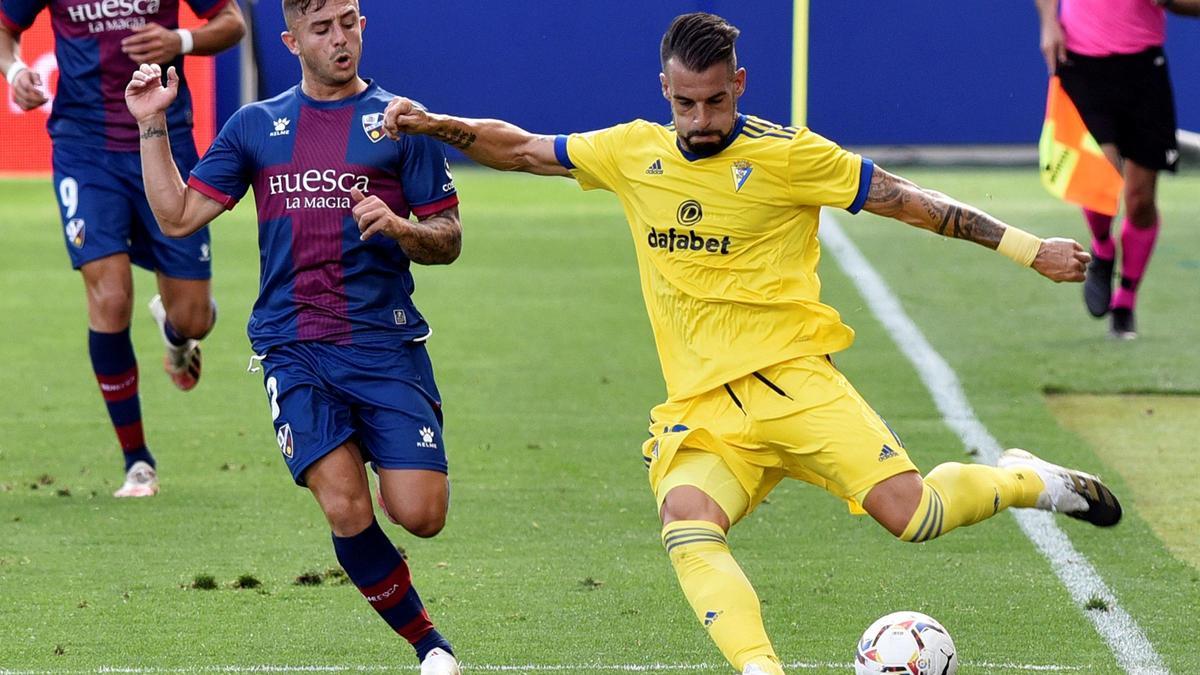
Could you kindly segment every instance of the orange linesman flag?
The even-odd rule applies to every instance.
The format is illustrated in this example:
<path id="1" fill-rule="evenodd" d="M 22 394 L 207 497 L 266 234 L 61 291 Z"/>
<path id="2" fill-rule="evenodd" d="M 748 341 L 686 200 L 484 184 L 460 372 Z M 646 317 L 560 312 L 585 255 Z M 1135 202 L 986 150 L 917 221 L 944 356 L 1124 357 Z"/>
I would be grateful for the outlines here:
<path id="1" fill-rule="evenodd" d="M 1051 194 L 1063 200 L 1103 214 L 1116 215 L 1123 186 L 1122 176 L 1104 155 L 1099 145 L 1089 131 L 1075 106 L 1062 87 L 1058 76 L 1050 78 L 1045 120 L 1039 143 L 1039 155 L 1042 183 Z"/>

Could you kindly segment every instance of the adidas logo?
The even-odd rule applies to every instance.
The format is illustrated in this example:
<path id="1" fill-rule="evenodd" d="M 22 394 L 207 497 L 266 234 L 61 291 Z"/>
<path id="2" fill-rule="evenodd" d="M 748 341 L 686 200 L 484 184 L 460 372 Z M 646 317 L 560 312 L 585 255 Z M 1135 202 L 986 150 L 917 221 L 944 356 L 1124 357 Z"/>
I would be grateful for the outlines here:
<path id="1" fill-rule="evenodd" d="M 885 444 L 882 449 L 878 459 L 881 462 L 898 456 L 898 454 L 891 448 Z"/>
<path id="2" fill-rule="evenodd" d="M 661 159 L 657 159 L 646 169 L 645 173 L 649 175 L 663 175 L 664 172 Z"/>

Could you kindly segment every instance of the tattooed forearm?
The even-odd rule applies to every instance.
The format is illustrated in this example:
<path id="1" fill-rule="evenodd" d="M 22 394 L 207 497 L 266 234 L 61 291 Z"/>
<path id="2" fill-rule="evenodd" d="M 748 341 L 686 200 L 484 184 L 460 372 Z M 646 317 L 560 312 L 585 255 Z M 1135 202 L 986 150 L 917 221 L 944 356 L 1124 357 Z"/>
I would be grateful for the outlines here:
<path id="1" fill-rule="evenodd" d="M 465 150 L 471 147 L 477 139 L 476 134 L 464 129 L 451 126 L 444 126 L 435 130 L 431 135 L 434 138 L 460 150 Z"/>
<path id="2" fill-rule="evenodd" d="M 456 212 L 453 216 L 440 214 L 413 224 L 399 243 L 410 260 L 416 263 L 425 265 L 448 264 L 456 260 L 461 251 L 461 227 Z"/>
<path id="3" fill-rule="evenodd" d="M 941 235 L 975 242 L 993 249 L 997 247 L 1006 227 L 1002 222 L 975 208 L 962 204 L 939 192 L 923 189 L 909 181 L 875 168 L 864 209 L 875 214 L 895 218 L 912 225 L 935 232 Z"/>
<path id="4" fill-rule="evenodd" d="M 159 137 L 166 137 L 167 135 L 166 129 L 161 127 L 149 127 L 140 136 L 141 139 L 146 140 Z"/>
<path id="5" fill-rule="evenodd" d="M 949 209 L 945 210 L 941 217 L 937 230 L 940 235 L 947 236 L 947 227 L 951 228 L 949 236 L 958 237 L 957 233 L 961 224 L 963 213 L 962 209 L 956 205 L 952 205 Z"/>
<path id="6" fill-rule="evenodd" d="M 938 232 L 943 235 L 975 242 L 993 249 L 997 248 L 1006 227 L 1003 223 L 984 213 L 968 207 L 962 207 L 950 202 L 940 224 Z"/>

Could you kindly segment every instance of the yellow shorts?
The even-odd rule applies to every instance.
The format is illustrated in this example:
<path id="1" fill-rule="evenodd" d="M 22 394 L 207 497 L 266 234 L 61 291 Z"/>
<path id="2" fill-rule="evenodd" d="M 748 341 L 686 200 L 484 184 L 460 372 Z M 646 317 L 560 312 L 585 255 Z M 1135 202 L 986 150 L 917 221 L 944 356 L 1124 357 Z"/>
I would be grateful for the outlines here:
<path id="1" fill-rule="evenodd" d="M 898 438 L 826 357 L 812 355 L 774 365 L 687 400 L 660 404 L 651 411 L 651 439 L 644 444 L 643 453 L 659 509 L 669 490 L 680 485 L 696 486 L 717 501 L 733 523 L 750 513 L 785 476 L 806 481 L 848 501 L 852 513 L 864 513 L 856 498 L 886 478 L 916 469 Z"/>

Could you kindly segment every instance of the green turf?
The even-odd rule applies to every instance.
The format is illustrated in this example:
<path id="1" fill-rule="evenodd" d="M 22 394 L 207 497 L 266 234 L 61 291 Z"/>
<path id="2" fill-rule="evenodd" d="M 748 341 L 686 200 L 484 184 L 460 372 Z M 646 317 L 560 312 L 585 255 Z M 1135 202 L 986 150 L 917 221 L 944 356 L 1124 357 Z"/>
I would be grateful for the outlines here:
<path id="1" fill-rule="evenodd" d="M 144 307 L 153 279 L 139 274 L 135 327 L 148 438 L 160 462 L 164 492 L 153 500 L 117 503 L 107 496 L 120 483 L 119 455 L 87 362 L 82 284 L 68 269 L 49 183 L 0 182 L 0 518 L 0 669 L 54 671 L 118 667 L 191 669 L 218 666 L 413 666 L 412 657 L 349 585 L 295 586 L 296 576 L 336 566 L 323 519 L 308 494 L 292 485 L 275 446 L 261 376 L 244 372 L 250 352 L 243 328 L 258 282 L 252 199 L 214 226 L 214 274 L 222 321 L 205 345 L 205 381 L 192 394 L 178 394 L 158 371 L 159 342 Z M 417 270 L 417 301 L 436 329 L 430 345 L 446 407 L 455 503 L 445 533 L 422 541 L 396 532 L 432 615 L 468 663 L 491 665 L 721 663 L 687 608 L 661 547 L 640 453 L 647 410 L 664 395 L 625 224 L 612 196 L 581 192 L 568 181 L 461 171 L 464 254 L 453 266 Z M 1143 340 L 1113 343 L 1083 312 L 1076 288 L 1051 285 L 989 252 L 867 217 L 841 220 L 961 377 L 979 416 L 1003 443 L 1044 450 L 1081 467 L 1105 467 L 1083 440 L 1054 423 L 1041 389 L 1200 391 L 1200 353 L 1193 349 L 1200 236 L 1189 213 L 1200 182 L 1182 177 L 1163 181 L 1166 228 L 1143 300 Z M 922 546 L 898 544 L 869 519 L 850 517 L 840 502 L 809 486 L 785 484 L 730 536 L 732 545 L 764 601 L 766 623 L 783 658 L 793 663 L 849 663 L 857 634 L 876 617 L 902 607 L 929 612 L 949 626 L 969 673 L 1008 672 L 1004 664 L 1062 665 L 1087 673 L 1118 673 L 1107 646 L 1008 516 Z M 1063 523 L 1176 673 L 1200 671 L 1189 622 L 1200 610 L 1200 577 L 1160 544 L 1133 500 L 1119 529 L 1101 532 L 1073 522 Z M 838 364 L 902 435 L 921 469 L 966 457 L 909 366 L 831 260 L 823 268 L 826 297 L 858 331 L 858 342 Z M 1043 196 L 1031 172 L 914 173 L 915 178 L 1042 234 L 1083 232 L 1078 213 Z M 256 590 L 230 587 L 244 573 L 263 582 Z M 212 575 L 218 589 L 192 589 L 198 575 Z"/>
<path id="2" fill-rule="evenodd" d="M 1129 485 L 1130 493 L 1142 516 L 1177 557 L 1200 571 L 1200 495 L 1194 487 L 1195 441 L 1200 435 L 1200 400 L 1193 396 L 1169 395 L 1076 395 L 1055 395 L 1049 399 L 1050 408 L 1063 425 L 1084 437 L 1111 469 L 1119 473 Z"/>

